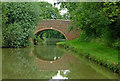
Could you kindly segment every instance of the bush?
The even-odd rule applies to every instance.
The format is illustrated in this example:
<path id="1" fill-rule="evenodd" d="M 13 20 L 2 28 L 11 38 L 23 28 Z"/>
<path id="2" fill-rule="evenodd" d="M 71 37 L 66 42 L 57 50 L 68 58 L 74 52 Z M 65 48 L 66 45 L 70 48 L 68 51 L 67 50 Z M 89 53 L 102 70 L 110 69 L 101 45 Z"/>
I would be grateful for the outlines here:
<path id="1" fill-rule="evenodd" d="M 2 3 L 2 18 L 3 16 L 2 21 L 2 47 L 25 47 L 31 45 L 29 39 L 31 38 L 35 38 L 34 31 L 35 27 L 40 23 L 40 20 L 45 19 L 52 19 L 61 18 L 61 16 L 58 9 L 54 7 L 51 6 L 53 5 L 46 2 L 40 2 L 42 3 L 34 2 L 4 2 L 6 3 Z"/>
<path id="2" fill-rule="evenodd" d="M 117 18 L 115 22 L 111 23 L 108 27 L 106 32 L 104 33 L 103 38 L 104 38 L 107 45 L 112 47 L 119 48 L 120 48 L 120 22 L 119 24 L 120 20 L 120 16 L 119 18 Z"/>
<path id="3" fill-rule="evenodd" d="M 4 44 L 2 44 L 6 46 L 4 47 L 16 47 L 27 46 L 25 45 L 28 40 L 24 41 L 24 40 L 26 37 L 24 34 L 26 33 L 23 33 L 23 29 L 22 28 L 19 24 L 15 23 L 13 24 L 8 25 L 8 28 L 4 30 L 5 32 L 3 36 L 4 36 L 3 39 L 4 37 L 3 41 L 4 39 Z"/>
<path id="4" fill-rule="evenodd" d="M 2 4 L 3 8 L 3 14 L 2 14 L 4 18 L 3 19 L 3 27 L 2 29 L 3 33 L 2 31 L 3 39 L 2 46 L 7 47 L 19 47 L 24 46 L 24 47 L 29 45 L 29 38 L 33 38 L 34 37 L 33 33 L 35 28 L 40 21 L 41 20 L 40 16 L 41 10 L 38 8 L 40 8 L 38 3 L 33 3 L 29 2 L 29 3 L 24 2 L 18 3 L 20 2 L 13 2 L 15 3 L 9 2 L 11 3 L 4 3 Z"/>

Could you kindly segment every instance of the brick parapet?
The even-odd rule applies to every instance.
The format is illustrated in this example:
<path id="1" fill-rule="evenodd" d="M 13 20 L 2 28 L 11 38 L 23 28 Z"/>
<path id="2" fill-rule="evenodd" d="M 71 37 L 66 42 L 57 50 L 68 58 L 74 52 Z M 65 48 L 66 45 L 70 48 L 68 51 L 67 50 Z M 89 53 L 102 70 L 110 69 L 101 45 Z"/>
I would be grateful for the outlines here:
<path id="1" fill-rule="evenodd" d="M 72 21 L 68 20 L 62 20 L 60 19 L 56 20 L 52 20 L 48 19 L 46 20 L 42 20 L 40 23 L 40 25 L 39 23 L 35 30 L 35 34 L 39 32 L 44 30 L 51 29 L 61 32 L 66 38 L 67 40 L 71 40 L 75 38 L 79 37 L 79 36 L 81 32 L 79 29 L 79 31 L 73 30 L 70 32 L 68 32 L 68 30 L 70 26 Z"/>

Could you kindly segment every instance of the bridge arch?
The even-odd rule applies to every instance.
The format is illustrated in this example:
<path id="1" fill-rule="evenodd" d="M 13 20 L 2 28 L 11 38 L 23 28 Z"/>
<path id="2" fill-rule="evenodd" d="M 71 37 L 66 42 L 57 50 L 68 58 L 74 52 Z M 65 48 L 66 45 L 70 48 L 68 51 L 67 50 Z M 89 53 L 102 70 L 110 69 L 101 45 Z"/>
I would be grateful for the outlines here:
<path id="1" fill-rule="evenodd" d="M 36 34 L 42 31 L 47 30 L 54 30 L 59 32 L 64 35 L 65 39 L 66 38 L 66 40 L 68 40 L 67 36 L 65 34 L 65 33 L 58 29 L 53 27 L 49 27 L 45 28 L 42 28 L 34 32 L 36 33 L 33 34 Z"/>
<path id="2" fill-rule="evenodd" d="M 54 20 L 49 19 L 45 20 L 42 20 L 40 23 L 40 25 L 39 23 L 35 30 L 34 34 L 36 34 L 38 32 L 45 30 L 50 29 L 58 31 L 62 34 L 64 35 L 67 40 L 71 40 L 76 38 L 79 37 L 79 36 L 81 32 L 80 30 L 76 31 L 77 30 L 73 30 L 69 32 L 68 31 L 68 30 L 70 26 L 72 21 L 70 20 L 66 20 L 60 19 Z"/>

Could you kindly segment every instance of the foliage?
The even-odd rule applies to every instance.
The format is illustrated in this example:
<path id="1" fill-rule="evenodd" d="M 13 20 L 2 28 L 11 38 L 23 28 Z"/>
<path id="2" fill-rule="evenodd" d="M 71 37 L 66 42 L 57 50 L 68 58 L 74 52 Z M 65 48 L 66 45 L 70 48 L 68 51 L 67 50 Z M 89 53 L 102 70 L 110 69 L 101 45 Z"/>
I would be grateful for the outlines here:
<path id="1" fill-rule="evenodd" d="M 65 13 L 63 16 L 63 19 L 68 20 L 70 19 L 70 14 L 69 13 Z"/>
<path id="2" fill-rule="evenodd" d="M 64 35 L 59 32 L 55 30 L 46 30 L 42 32 L 41 32 L 44 37 L 47 38 L 59 38 L 64 39 L 65 38 Z"/>
<path id="3" fill-rule="evenodd" d="M 104 38 L 107 45 L 114 47 L 118 49 L 120 49 L 120 33 L 119 35 L 120 31 L 120 22 L 119 24 L 120 20 L 120 11 L 119 13 L 120 9 L 120 2 L 115 2 L 117 3 L 113 2 L 110 2 L 112 3 L 105 2 L 107 3 L 103 3 L 103 10 L 102 8 L 101 13 L 107 17 L 107 19 L 108 17 L 111 22 L 111 25 L 110 23 L 106 30 L 106 32 L 103 37 Z"/>
<path id="4" fill-rule="evenodd" d="M 1 41 L 2 43 L 2 22 L 1 24 L 2 20 L 2 14 L 1 16 L 2 12 L 2 3 L 0 1 L 0 48 L 2 45 Z"/>
<path id="5" fill-rule="evenodd" d="M 101 2 L 97 3 L 89 2 L 90 3 L 84 2 L 79 3 L 69 2 L 61 2 L 61 9 L 66 8 L 68 9 L 68 13 L 70 14 L 70 19 L 73 20 L 73 26 L 71 26 L 70 30 L 74 29 L 72 28 L 79 30 L 79 29 L 83 30 L 83 36 L 85 40 L 85 41 L 89 39 L 90 40 L 91 38 L 91 40 L 95 38 L 97 39 L 98 38 L 102 38 L 100 39 L 105 41 L 104 42 L 105 44 L 110 46 L 117 47 L 117 48 L 120 47 L 118 44 L 119 44 L 120 40 L 119 41 L 120 37 L 119 35 L 120 29 L 119 31 L 120 24 L 118 23 L 120 20 L 119 21 L 120 13 L 120 2 L 107 2 L 99 3 Z"/>
<path id="6" fill-rule="evenodd" d="M 33 2 L 13 2 L 15 3 L 11 2 L 5 2 L 7 3 L 2 3 L 2 11 L 3 9 L 2 18 L 3 16 L 2 21 L 2 43 L 3 47 L 25 47 L 30 45 L 30 43 L 29 39 L 31 38 L 35 38 L 35 35 L 33 35 L 34 30 L 37 25 L 38 23 L 39 25 L 40 20 L 45 19 L 50 19 L 61 18 L 60 14 L 59 13 L 57 8 L 52 7 L 52 5 L 46 2 L 39 2 L 41 3 Z M 49 13 L 51 14 L 48 14 Z"/>
<path id="7" fill-rule="evenodd" d="M 91 37 L 91 36 L 94 37 L 99 37 L 102 33 L 106 26 L 107 25 L 110 23 L 108 19 L 104 16 L 102 15 L 97 11 L 96 10 L 96 6 L 100 5 L 97 3 L 82 3 L 78 5 L 78 10 L 76 10 L 73 17 L 71 18 L 73 19 L 75 24 L 76 24 L 76 27 L 78 27 L 83 30 L 84 30 L 84 31 L 86 35 L 86 36 Z M 99 11 L 99 8 L 98 9 Z"/>
<path id="8" fill-rule="evenodd" d="M 7 31 L 5 32 L 7 33 L 3 34 L 5 41 L 2 42 L 4 42 L 3 46 L 4 45 L 7 47 L 18 47 L 25 44 L 21 44 L 23 43 L 23 38 L 24 40 L 25 36 L 23 33 L 23 30 L 19 24 L 15 23 L 13 24 L 9 24 L 8 28 L 5 30 L 2 31 Z"/>
<path id="9" fill-rule="evenodd" d="M 106 45 L 112 46 L 116 48 L 120 49 L 120 25 L 119 21 L 120 23 L 120 18 L 117 18 L 116 21 L 109 25 L 109 27 L 108 27 L 106 32 L 103 37 L 104 38 L 105 36 L 105 42 L 108 44 Z"/>
<path id="10" fill-rule="evenodd" d="M 6 12 L 7 13 L 2 15 L 5 15 L 5 19 L 3 18 L 3 44 L 4 45 L 7 47 L 9 46 L 10 47 L 26 46 L 28 45 L 28 41 L 30 37 L 33 37 L 33 31 L 35 27 L 39 21 L 40 19 L 41 21 L 40 16 L 39 12 L 40 13 L 41 12 L 39 8 L 39 4 L 38 6 L 37 3 L 4 3 L 3 6 L 4 6 L 3 8 Z"/>
<path id="11" fill-rule="evenodd" d="M 40 37 L 40 33 L 38 36 L 37 34 L 34 40 L 34 43 L 35 45 L 40 44 L 42 44 L 42 39 Z"/>
<path id="12" fill-rule="evenodd" d="M 59 12 L 58 8 L 54 7 L 51 6 L 53 5 L 46 2 L 40 2 L 39 5 L 42 12 L 40 15 L 43 19 L 61 19 L 62 17 Z"/>
<path id="13" fill-rule="evenodd" d="M 110 2 L 112 3 L 108 2 L 104 2 L 106 3 L 103 3 L 103 7 L 101 11 L 100 12 L 104 15 L 109 18 L 111 22 L 115 22 L 118 17 L 120 16 L 120 11 L 119 13 L 120 9 L 120 2 Z"/>
<path id="14" fill-rule="evenodd" d="M 35 44 L 36 43 L 37 43 L 41 41 L 41 40 L 45 40 L 45 38 L 50 38 L 61 39 L 65 39 L 65 36 L 58 31 L 54 30 L 46 30 L 42 31 L 36 34 Z"/>

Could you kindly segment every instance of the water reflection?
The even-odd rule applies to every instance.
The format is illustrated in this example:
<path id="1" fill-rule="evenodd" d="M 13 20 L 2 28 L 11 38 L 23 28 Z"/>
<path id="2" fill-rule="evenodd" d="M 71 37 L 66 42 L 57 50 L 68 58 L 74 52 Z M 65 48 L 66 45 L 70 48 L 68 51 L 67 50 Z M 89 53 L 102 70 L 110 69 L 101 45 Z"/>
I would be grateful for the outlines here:
<path id="1" fill-rule="evenodd" d="M 2 49 L 0 47 L 0 81 L 2 80 Z"/>
<path id="2" fill-rule="evenodd" d="M 18 49 L 14 48 L 3 48 L 2 51 L 3 51 L 2 55 L 3 53 L 2 58 L 3 58 L 2 61 L 3 59 L 2 66 L 2 78 L 5 79 L 43 79 L 50 78 L 57 73 L 55 72 L 57 71 L 49 71 L 49 72 L 42 70 L 38 69 L 36 65 L 35 58 L 36 57 L 32 57 L 28 55 L 32 52 L 30 51 L 34 49 L 32 48 L 16 48 Z"/>
<path id="3" fill-rule="evenodd" d="M 58 70 L 58 71 L 57 75 L 53 76 L 52 79 L 67 79 L 69 78 L 64 76 L 66 76 L 69 71 L 70 73 L 70 70 Z"/>
<path id="4" fill-rule="evenodd" d="M 3 76 L 1 77 L 4 79 L 53 79 L 51 78 L 56 79 L 117 79 L 118 77 L 119 76 L 115 73 L 112 73 L 112 72 L 100 66 L 88 61 L 87 60 L 83 58 L 79 59 L 70 52 L 64 50 L 56 47 L 57 46 L 39 46 L 39 45 L 32 48 L 28 47 L 29 48 L 3 48 L 2 51 L 2 72 Z"/>
<path id="5" fill-rule="evenodd" d="M 51 61 L 59 59 L 60 57 L 64 55 L 64 51 L 60 49 L 56 48 L 56 45 L 46 45 L 40 46 L 38 45 L 34 47 L 34 52 L 33 50 L 34 54 L 35 55 L 39 58 L 45 60 Z"/>

